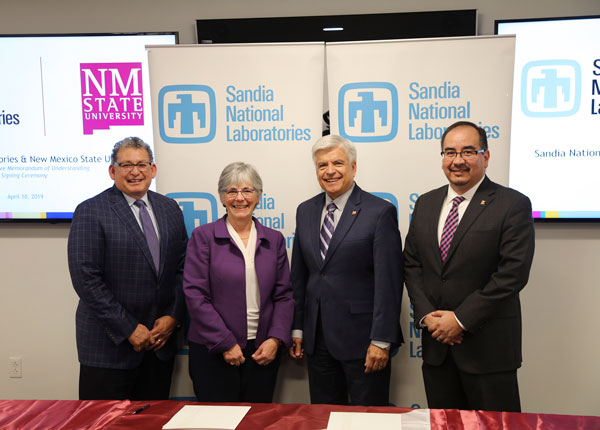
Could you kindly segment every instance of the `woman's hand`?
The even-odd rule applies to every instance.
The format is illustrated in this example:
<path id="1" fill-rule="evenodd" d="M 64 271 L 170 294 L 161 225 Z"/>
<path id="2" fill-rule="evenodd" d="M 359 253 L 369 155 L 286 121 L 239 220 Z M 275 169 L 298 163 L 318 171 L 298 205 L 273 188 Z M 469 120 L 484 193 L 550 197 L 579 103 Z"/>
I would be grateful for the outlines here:
<path id="1" fill-rule="evenodd" d="M 225 361 L 231 365 L 239 366 L 245 362 L 245 358 L 239 345 L 237 344 L 227 351 L 223 352 L 223 356 Z"/>
<path id="2" fill-rule="evenodd" d="M 280 343 L 278 339 L 274 338 L 268 338 L 262 343 L 252 356 L 256 363 L 260 365 L 267 365 L 274 360 L 278 351 Z"/>

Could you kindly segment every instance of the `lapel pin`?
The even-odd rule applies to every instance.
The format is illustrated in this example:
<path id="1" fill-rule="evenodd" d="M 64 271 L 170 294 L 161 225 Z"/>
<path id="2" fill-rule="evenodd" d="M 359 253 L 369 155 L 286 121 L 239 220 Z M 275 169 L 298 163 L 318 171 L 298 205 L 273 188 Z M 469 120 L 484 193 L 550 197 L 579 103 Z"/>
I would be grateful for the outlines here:
<path id="1" fill-rule="evenodd" d="M 352 212 L 352 216 L 355 216 L 357 213 L 357 211 L 355 210 L 353 211 Z"/>
<path id="2" fill-rule="evenodd" d="M 486 201 L 485 200 L 481 200 L 480 205 L 482 205 L 482 206 L 486 204 Z"/>

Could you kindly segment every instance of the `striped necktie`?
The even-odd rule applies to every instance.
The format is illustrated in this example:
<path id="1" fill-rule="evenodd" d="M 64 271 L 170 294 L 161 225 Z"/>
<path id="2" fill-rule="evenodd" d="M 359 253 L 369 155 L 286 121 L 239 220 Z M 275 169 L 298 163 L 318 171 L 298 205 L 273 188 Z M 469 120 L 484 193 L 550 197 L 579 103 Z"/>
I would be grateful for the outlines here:
<path id="1" fill-rule="evenodd" d="M 440 248 L 442 261 L 445 261 L 449 249 L 454 235 L 458 225 L 458 205 L 466 199 L 461 196 L 456 196 L 452 201 L 452 207 L 447 217 L 443 228 L 442 235 L 440 243 Z"/>
<path id="2" fill-rule="evenodd" d="M 327 205 L 327 213 L 323 222 L 322 227 L 320 233 L 320 250 L 322 259 L 324 260 L 333 234 L 335 229 L 334 224 L 334 220 L 333 213 L 337 208 L 336 204 L 332 202 Z"/>

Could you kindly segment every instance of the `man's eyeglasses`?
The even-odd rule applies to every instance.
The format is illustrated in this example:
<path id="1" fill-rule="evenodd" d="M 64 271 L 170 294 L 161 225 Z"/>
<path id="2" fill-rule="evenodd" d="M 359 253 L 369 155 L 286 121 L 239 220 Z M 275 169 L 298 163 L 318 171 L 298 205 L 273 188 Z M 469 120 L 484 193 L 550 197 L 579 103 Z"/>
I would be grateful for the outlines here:
<path id="1" fill-rule="evenodd" d="M 484 153 L 487 150 L 483 149 L 478 150 L 472 149 L 468 149 L 461 151 L 457 151 L 449 149 L 441 152 L 442 157 L 449 159 L 454 159 L 458 154 L 464 159 L 470 159 L 476 156 L 476 155 Z"/>
<path id="2" fill-rule="evenodd" d="M 139 171 L 148 171 L 152 167 L 153 163 L 149 162 L 142 162 L 134 164 L 132 163 L 120 163 L 116 162 L 115 165 L 121 168 L 127 172 L 131 172 L 133 169 L 137 167 Z"/>
<path id="3" fill-rule="evenodd" d="M 255 194 L 256 190 L 252 188 L 245 188 L 241 190 L 234 189 L 230 189 L 225 191 L 227 198 L 232 200 L 237 198 L 238 194 L 241 193 L 244 198 L 250 198 Z"/>

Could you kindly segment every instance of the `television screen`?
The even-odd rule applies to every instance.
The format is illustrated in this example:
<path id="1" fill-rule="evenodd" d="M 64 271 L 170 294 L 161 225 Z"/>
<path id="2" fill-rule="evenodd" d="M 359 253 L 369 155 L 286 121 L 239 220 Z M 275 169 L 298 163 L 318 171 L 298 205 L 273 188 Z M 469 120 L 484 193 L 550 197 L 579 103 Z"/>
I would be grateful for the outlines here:
<path id="1" fill-rule="evenodd" d="M 146 45 L 176 44 L 177 32 L 164 33 L 83 35 L 12 35 L 0 36 L 0 189 L 0 221 L 48 220 L 52 221 L 69 220 L 77 204 L 109 187 L 113 183 L 108 174 L 111 149 L 116 142 L 128 136 L 138 136 L 152 145 L 152 121 Z"/>
<path id="2" fill-rule="evenodd" d="M 515 66 L 511 131 L 509 185 L 529 196 L 532 202 L 534 218 L 542 220 L 600 220 L 600 194 L 597 189 L 600 177 L 600 63 L 600 16 L 496 21 L 496 34 L 516 34 Z"/>
<path id="3" fill-rule="evenodd" d="M 298 42 L 323 41 L 328 42 L 397 39 L 458 36 L 470 36 L 476 34 L 477 22 L 477 14 L 475 9 L 460 10 L 373 14 L 308 16 L 261 18 L 215 19 L 197 19 L 197 31 L 198 43 L 251 43 L 274 42 Z"/>

